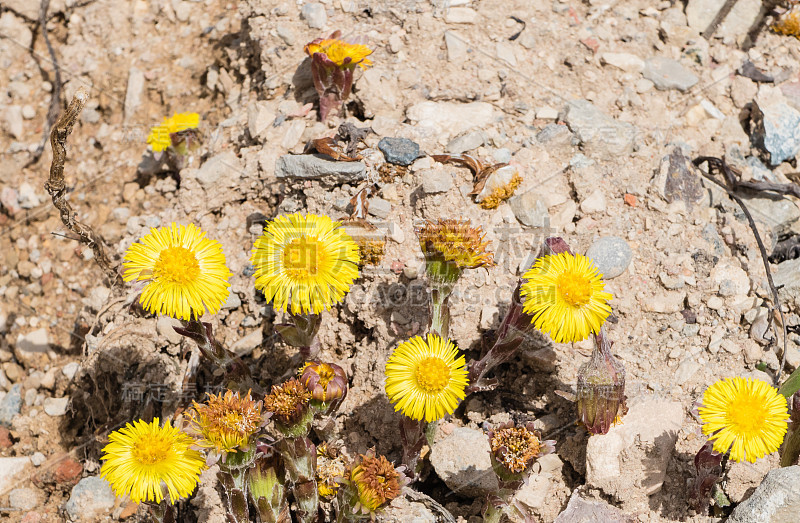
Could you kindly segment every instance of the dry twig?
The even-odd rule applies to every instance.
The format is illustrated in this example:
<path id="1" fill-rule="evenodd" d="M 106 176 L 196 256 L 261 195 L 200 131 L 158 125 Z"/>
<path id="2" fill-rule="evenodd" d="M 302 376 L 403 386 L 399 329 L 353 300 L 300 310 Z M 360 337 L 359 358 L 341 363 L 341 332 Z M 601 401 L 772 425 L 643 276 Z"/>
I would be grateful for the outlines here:
<path id="1" fill-rule="evenodd" d="M 75 95 L 66 111 L 58 120 L 51 131 L 50 138 L 53 154 L 49 177 L 44 186 L 51 197 L 54 205 L 60 212 L 61 220 L 68 229 L 79 236 L 80 241 L 92 249 L 96 261 L 113 285 L 121 284 L 121 279 L 116 269 L 105 254 L 103 239 L 90 227 L 78 221 L 69 201 L 65 198 L 66 188 L 64 173 L 64 167 L 66 159 L 66 141 L 80 113 L 88 100 L 88 93 L 82 86 Z"/>

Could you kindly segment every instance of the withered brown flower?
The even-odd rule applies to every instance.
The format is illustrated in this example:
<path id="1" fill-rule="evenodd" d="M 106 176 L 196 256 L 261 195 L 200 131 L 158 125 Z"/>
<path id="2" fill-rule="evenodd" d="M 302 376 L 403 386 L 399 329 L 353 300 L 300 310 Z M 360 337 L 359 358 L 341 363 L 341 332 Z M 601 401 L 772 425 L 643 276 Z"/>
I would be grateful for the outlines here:
<path id="1" fill-rule="evenodd" d="M 375 456 L 374 450 L 370 450 L 366 455 L 360 455 L 358 462 L 350 469 L 350 479 L 357 489 L 358 495 L 358 500 L 364 511 L 373 512 L 388 503 L 399 495 L 402 487 L 400 474 L 384 456 Z"/>
<path id="2" fill-rule="evenodd" d="M 270 394 L 265 397 L 264 404 L 264 409 L 273 413 L 276 421 L 286 426 L 294 425 L 302 420 L 308 409 L 308 405 L 312 395 L 310 391 L 297 379 L 293 378 L 280 385 L 273 386 Z"/>

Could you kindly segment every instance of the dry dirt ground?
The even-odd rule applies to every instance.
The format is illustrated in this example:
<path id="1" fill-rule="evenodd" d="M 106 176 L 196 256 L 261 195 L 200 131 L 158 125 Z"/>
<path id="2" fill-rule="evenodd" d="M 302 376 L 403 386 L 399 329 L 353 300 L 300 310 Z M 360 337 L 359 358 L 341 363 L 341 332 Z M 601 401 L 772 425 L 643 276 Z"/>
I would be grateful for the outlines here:
<path id="1" fill-rule="evenodd" d="M 615 440 L 620 466 L 604 470 L 604 440 L 592 440 L 575 422 L 575 406 L 554 391 L 573 391 L 579 366 L 587 360 L 592 346 L 531 342 L 516 359 L 498 369 L 499 389 L 473 395 L 438 430 L 421 490 L 463 521 L 479 521 L 486 490 L 481 481 L 463 480 L 456 453 L 480 455 L 484 447 L 471 436 L 493 423 L 534 419 L 557 444 L 557 454 L 524 492 L 537 521 L 553 521 L 573 494 L 603 500 L 637 521 L 706 521 L 686 505 L 693 456 L 704 442 L 692 405 L 714 379 L 751 374 L 770 381 L 779 364 L 780 345 L 765 343 L 764 320 L 772 303 L 756 241 L 737 206 L 693 171 L 682 186 L 669 185 L 669 154 L 726 157 L 741 167 L 746 178 L 788 182 L 794 160 L 766 169 L 747 157 L 764 157 L 747 136 L 752 102 L 798 104 L 798 40 L 763 30 L 752 50 L 741 51 L 742 37 L 755 15 L 739 11 L 707 41 L 682 2 L 481 0 L 377 2 L 326 0 L 306 17 L 300 1 L 52 0 L 45 25 L 63 82 L 59 111 L 80 85 L 90 87 L 90 100 L 68 144 L 67 195 L 83 221 L 102 233 L 113 261 L 153 225 L 195 222 L 224 245 L 235 295 L 211 321 L 220 340 L 244 356 L 264 388 L 286 375 L 293 352 L 271 334 L 275 315 L 254 290 L 248 253 L 260 230 L 258 217 L 302 210 L 344 218 L 350 198 L 370 183 L 379 184 L 369 219 L 388 236 L 384 259 L 366 271 L 342 304 L 324 316 L 321 355 L 348 370 L 351 391 L 328 434 L 354 454 L 374 447 L 396 461 L 400 456 L 396 417 L 383 392 L 383 365 L 393 346 L 425 329 L 428 314 L 415 227 L 423 219 L 461 217 L 483 226 L 499 263 L 490 269 L 468 271 L 451 302 L 453 339 L 473 358 L 501 321 L 517 280 L 546 235 L 561 235 L 580 254 L 608 235 L 621 238 L 605 256 L 620 255 L 623 272 L 607 281 L 615 317 L 608 325 L 614 352 L 625 365 L 632 412 Z M 99 452 L 108 432 L 137 417 L 170 416 L 219 382 L 212 369 L 201 366 L 193 389 L 181 388 L 191 346 L 171 331 L 171 322 L 141 313 L 129 288 L 112 288 L 86 250 L 65 230 L 43 187 L 52 155 L 48 146 L 36 161 L 57 80 L 34 1 L 13 0 L 0 3 L 0 191 L 0 396 L 19 395 L 22 407 L 0 423 L 0 461 L 17 479 L 0 485 L 0 519 L 14 521 L 110 520 L 143 517 L 135 505 L 93 493 L 82 509 L 67 503 L 76 483 L 99 472 Z M 367 179 L 301 180 L 276 176 L 277 158 L 302 151 L 307 140 L 333 134 L 344 118 L 318 123 L 303 44 L 336 30 L 369 38 L 374 66 L 359 76 L 346 120 L 375 130 L 366 140 L 373 149 L 381 137 L 409 137 L 427 154 L 464 149 L 490 162 L 510 160 L 524 177 L 516 200 L 487 211 L 469 197 L 470 171 L 422 157 L 407 168 L 385 166 L 378 150 L 367 151 Z M 154 161 L 144 141 L 150 127 L 174 112 L 199 112 L 204 143 L 177 172 Z M 799 233 L 797 199 L 750 197 L 769 252 L 780 238 Z M 773 457 L 732 468 L 724 489 L 734 504 L 745 499 L 777 460 Z M 194 499 L 181 508 L 183 521 L 222 521 L 210 473 Z M 682 63 L 675 85 L 655 85 L 645 74 L 652 56 Z M 398 502 L 396 521 L 433 517 L 429 510 Z M 758 83 L 736 72 L 747 60 L 775 79 Z M 798 324 L 798 303 L 784 290 L 788 326 Z M 787 372 L 800 362 L 800 337 L 789 341 Z M 790 290 L 794 272 L 784 267 L 784 282 Z"/>

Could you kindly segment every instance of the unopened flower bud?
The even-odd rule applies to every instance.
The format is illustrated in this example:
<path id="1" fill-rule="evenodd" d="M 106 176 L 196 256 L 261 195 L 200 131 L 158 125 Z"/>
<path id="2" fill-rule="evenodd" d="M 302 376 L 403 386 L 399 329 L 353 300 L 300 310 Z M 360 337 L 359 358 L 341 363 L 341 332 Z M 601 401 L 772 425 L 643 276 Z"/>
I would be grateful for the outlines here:
<path id="1" fill-rule="evenodd" d="M 348 387 L 347 377 L 345 371 L 338 365 L 331 363 L 310 362 L 306 364 L 301 374 L 300 381 L 311 393 L 314 401 L 329 404 L 333 402 L 340 401 L 346 396 Z"/>
<path id="2" fill-rule="evenodd" d="M 601 327 L 601 333 L 595 336 L 595 346 L 589 361 L 580 368 L 578 373 L 577 396 L 577 404 L 579 420 L 591 434 L 606 434 L 612 425 L 627 412 L 625 391 L 625 373 L 621 362 L 615 359 L 610 351 L 610 343 L 607 339 L 604 331 Z"/>

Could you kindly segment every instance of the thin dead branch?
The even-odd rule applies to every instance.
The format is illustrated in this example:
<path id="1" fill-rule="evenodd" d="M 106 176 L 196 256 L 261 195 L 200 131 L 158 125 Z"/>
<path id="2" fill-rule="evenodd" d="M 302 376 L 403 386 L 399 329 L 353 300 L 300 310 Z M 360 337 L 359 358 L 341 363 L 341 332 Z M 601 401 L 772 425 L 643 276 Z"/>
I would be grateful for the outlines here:
<path id="1" fill-rule="evenodd" d="M 787 346 L 787 336 L 786 323 L 778 295 L 769 266 L 768 255 L 753 218 L 743 200 L 735 194 L 736 190 L 743 187 L 753 189 L 752 182 L 741 182 L 735 169 L 728 165 L 724 159 L 701 156 L 693 160 L 693 164 L 698 167 L 703 163 L 708 163 L 708 172 L 699 169 L 705 178 L 719 186 L 739 205 L 746 217 L 756 240 L 766 273 L 768 284 L 773 295 L 774 307 L 780 315 L 783 333 L 783 351 L 780 366 L 775 378 L 775 384 L 778 385 L 786 362 Z M 713 170 L 723 173 L 726 183 L 725 185 L 712 176 Z M 775 185 L 793 185 L 791 184 L 767 184 L 774 187 L 760 189 L 764 191 L 775 191 Z"/>
<path id="2" fill-rule="evenodd" d="M 49 177 L 44 186 L 51 197 L 54 205 L 60 212 L 61 220 L 68 229 L 79 236 L 81 242 L 90 247 L 94 254 L 94 258 L 108 278 L 112 285 L 117 285 L 122 282 L 116 269 L 105 254 L 103 239 L 90 227 L 78 221 L 69 201 L 65 198 L 66 188 L 64 173 L 64 167 L 66 159 L 66 142 L 80 113 L 88 100 L 88 94 L 85 88 L 81 87 L 75 95 L 66 111 L 58 120 L 51 131 L 50 138 L 53 154 Z"/>

